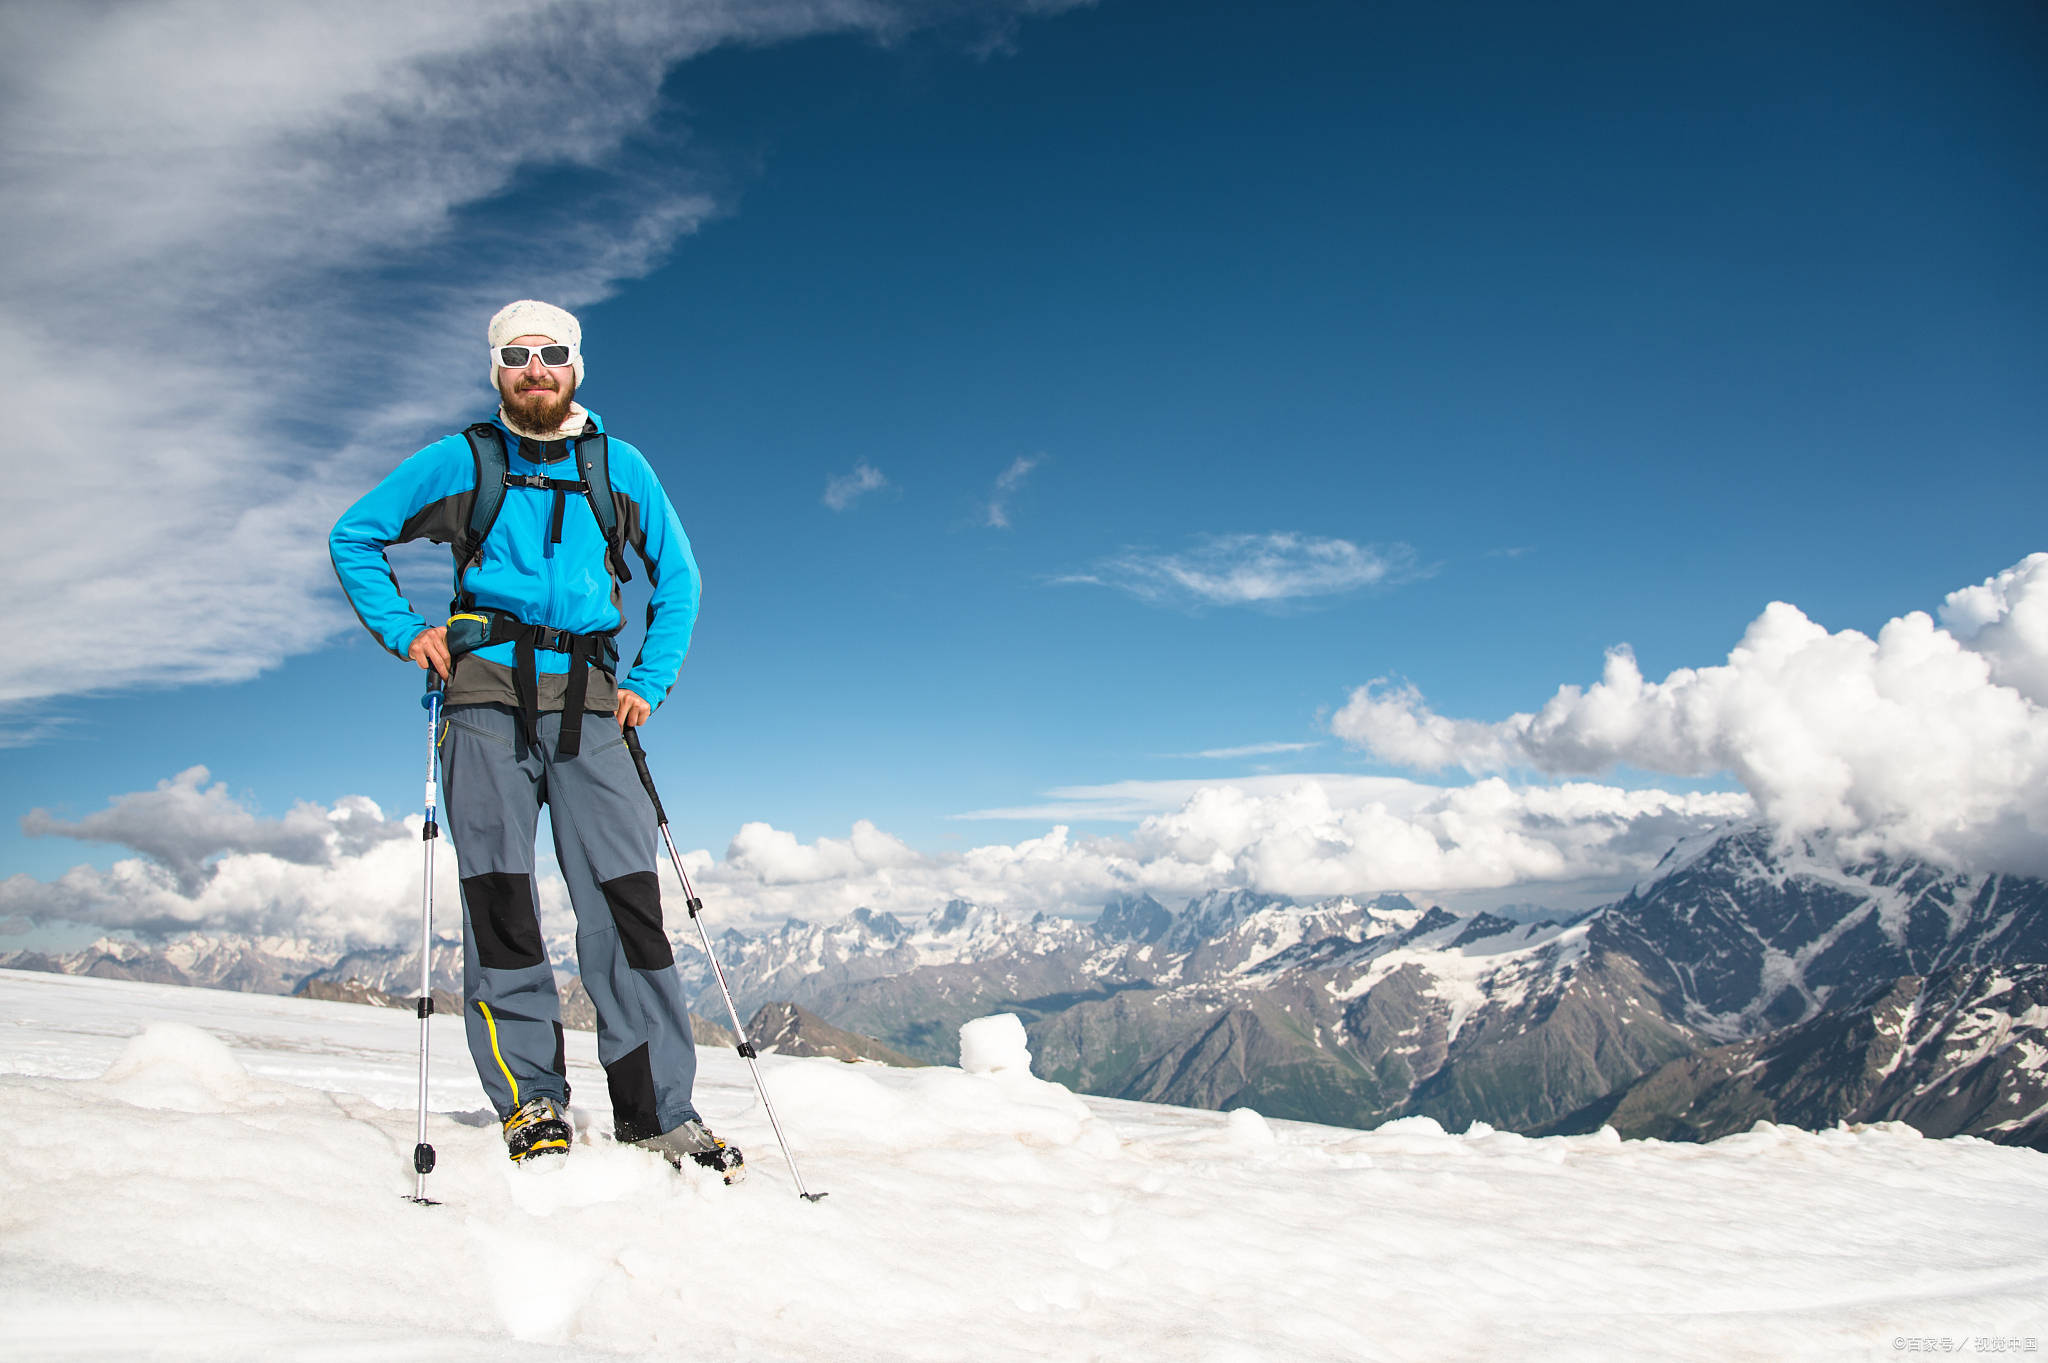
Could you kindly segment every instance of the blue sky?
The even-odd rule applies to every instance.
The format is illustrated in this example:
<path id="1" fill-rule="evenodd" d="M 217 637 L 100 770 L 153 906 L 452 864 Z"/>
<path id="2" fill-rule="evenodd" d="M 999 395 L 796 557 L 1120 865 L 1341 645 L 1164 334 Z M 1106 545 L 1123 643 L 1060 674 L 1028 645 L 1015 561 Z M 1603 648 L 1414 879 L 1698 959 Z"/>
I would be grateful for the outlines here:
<path id="1" fill-rule="evenodd" d="M 158 132 L 67 161 L 58 153 L 86 54 L 115 46 L 168 86 L 181 79 L 131 52 L 154 13 L 141 6 L 43 36 L 44 120 L 9 105 L 24 233 L 42 249 L 9 283 L 30 337 L 57 336 L 22 409 L 91 428 L 73 469 L 124 489 L 119 515 L 162 539 L 147 564 L 73 542 L 16 631 L 77 630 L 11 688 L 0 871 L 39 879 L 132 854 L 119 844 L 23 834 L 31 809 L 73 821 L 201 763 L 255 817 L 363 794 L 396 818 L 419 800 L 418 675 L 380 654 L 295 544 L 410 450 L 486 411 L 479 342 L 495 302 L 530 293 L 577 306 L 589 364 L 583 398 L 654 459 L 704 565 L 705 607 L 682 683 L 648 733 L 680 841 L 718 853 L 750 821 L 813 844 L 866 819 L 923 854 L 1023 843 L 1058 820 L 1091 837 L 1128 832 L 1046 792 L 1123 783 L 1238 783 L 1262 773 L 1383 776 L 1465 786 L 1471 765 L 1422 770 L 1330 725 L 1356 688 L 1385 677 L 1443 714 L 1492 723 L 1600 678 L 1604 651 L 1627 643 L 1647 678 L 1720 664 L 1771 600 L 1791 602 L 1826 630 L 1868 633 L 2015 566 L 2044 544 L 2048 281 L 2048 22 L 2019 6 L 1726 6 L 1684 15 L 1613 6 L 1105 3 L 1075 8 L 903 5 L 894 27 L 820 26 L 798 5 L 701 36 L 627 40 L 563 6 L 542 9 L 627 72 L 554 101 L 515 89 L 460 127 L 422 98 L 365 132 L 346 105 L 230 91 L 214 122 L 315 188 L 187 176 L 165 201 L 215 257 L 107 224 L 59 233 L 66 193 L 114 193 Z M 468 33 L 454 7 L 420 13 L 421 45 L 359 54 L 376 89 L 456 81 L 503 33 Z M 81 370 L 131 397 L 154 371 L 106 347 L 138 312 L 149 335 L 229 339 L 179 350 L 176 379 L 120 424 Z M 1740 763 L 1643 763 L 1629 751 L 1579 774 L 1619 787 L 1757 792 Z M 220 8 L 238 55 L 291 70 L 316 36 Z M 160 607 L 174 666 L 96 660 L 96 638 Z M 400 560 L 416 602 L 445 599 L 440 558 Z M 344 206 L 369 181 L 404 198 L 387 227 Z M 883 481 L 834 508 L 827 489 L 866 467 Z M 1574 774 L 1533 759 L 1506 772 L 1519 788 Z M 1257 562 L 1274 600 L 1233 598 Z M 44 522 L 33 498 L 9 512 L 24 533 Z M 586 100 L 605 120 L 549 126 Z M 38 495 L 91 495 L 68 473 Z M 1215 589 L 1161 589 L 1178 569 Z"/>

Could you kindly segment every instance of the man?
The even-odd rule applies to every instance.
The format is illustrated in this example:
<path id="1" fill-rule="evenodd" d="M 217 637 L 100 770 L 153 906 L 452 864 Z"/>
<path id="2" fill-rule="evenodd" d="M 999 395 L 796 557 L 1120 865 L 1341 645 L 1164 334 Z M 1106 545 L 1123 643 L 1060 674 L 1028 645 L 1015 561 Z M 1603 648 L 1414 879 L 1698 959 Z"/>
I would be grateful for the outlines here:
<path id="1" fill-rule="evenodd" d="M 446 822 L 458 856 L 464 912 L 464 1009 L 468 1045 L 515 1162 L 567 1153 L 572 1139 L 559 998 L 541 938 L 533 880 L 538 807 L 549 804 L 556 852 L 576 916 L 578 965 L 595 1012 L 618 1138 L 736 1174 L 740 1154 L 709 1133 L 691 1102 L 696 1050 L 660 908 L 652 808 L 624 742 L 623 728 L 642 724 L 675 684 L 697 614 L 701 582 L 686 534 L 647 460 L 574 399 L 585 372 L 578 320 L 553 305 L 522 299 L 489 322 L 491 377 L 502 401 L 495 418 L 420 449 L 343 515 L 329 536 L 333 566 L 360 619 L 388 650 L 447 680 L 440 753 Z M 384 553 L 389 545 L 423 538 L 455 546 L 455 598 L 447 624 L 430 626 L 401 595 Z M 644 642 L 628 674 L 615 682 L 625 545 L 641 557 L 653 585 Z"/>

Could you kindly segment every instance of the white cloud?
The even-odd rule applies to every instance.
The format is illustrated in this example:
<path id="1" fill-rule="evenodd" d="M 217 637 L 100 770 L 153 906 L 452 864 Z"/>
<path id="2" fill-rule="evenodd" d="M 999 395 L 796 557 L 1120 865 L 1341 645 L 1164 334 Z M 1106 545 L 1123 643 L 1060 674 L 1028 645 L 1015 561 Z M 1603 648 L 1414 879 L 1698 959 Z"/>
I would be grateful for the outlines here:
<path id="1" fill-rule="evenodd" d="M 1182 606 L 1270 605 L 1397 583 L 1422 575 L 1408 545 L 1364 546 L 1345 540 L 1284 533 L 1208 535 L 1183 554 L 1131 551 L 1102 560 L 1089 573 L 1058 579 L 1063 582 L 1113 586 L 1149 603 Z"/>
<path id="2" fill-rule="evenodd" d="M 1215 888 L 1241 887 L 1307 898 L 1392 890 L 1441 893 L 1540 884 L 1546 897 L 1596 887 L 1615 894 L 1679 838 L 1751 812 L 1740 794 L 1677 795 L 1585 784 L 1519 789 L 1497 779 L 1449 789 L 1388 777 L 1258 777 L 1233 783 L 1131 782 L 1054 793 L 1063 808 L 1115 802 L 1137 825 L 1124 837 L 1077 837 L 1062 823 L 1035 837 L 953 853 L 920 852 L 863 820 L 844 838 L 799 839 L 764 822 L 744 825 L 719 859 L 703 849 L 684 856 L 696 888 L 723 926 L 764 925 L 789 917 L 828 920 L 860 906 L 920 915 L 956 897 L 1014 912 L 1089 912 L 1120 891 L 1147 890 L 1171 901 Z M 388 821 L 368 801 L 346 800 L 327 811 L 305 805 L 282 821 L 259 820 L 188 772 L 153 791 L 116 799 L 107 814 L 68 827 L 149 849 L 150 857 L 123 860 L 105 872 L 82 866 L 49 883 L 20 874 L 0 883 L 0 921 L 32 924 L 61 920 L 160 932 L 194 927 L 280 933 L 363 944 L 398 944 L 416 932 L 421 859 L 417 817 Z M 435 895 L 445 931 L 459 910 L 452 855 L 440 858 Z M 545 912 L 560 914 L 562 887 L 548 877 L 539 886 Z M 204 872 L 181 883 L 178 869 L 204 862 Z"/>
<path id="3" fill-rule="evenodd" d="M 1988 662 L 1993 682 L 2013 688 L 2035 705 L 2048 705 L 2048 553 L 2036 553 L 1982 583 L 1950 593 L 1938 614 L 1945 629 Z"/>
<path id="4" fill-rule="evenodd" d="M 1663 682 L 1647 682 L 1626 647 L 1609 652 L 1602 679 L 1590 687 L 1564 686 L 1539 710 L 1492 723 L 1439 717 L 1413 688 L 1371 684 L 1356 691 L 1331 722 L 1335 734 L 1389 762 L 1428 771 L 1456 765 L 1475 772 L 1528 768 L 1552 774 L 1594 774 L 1618 764 L 1689 777 L 1731 772 L 1754 798 L 1761 813 L 1787 835 L 1831 832 L 1848 855 L 1908 854 L 1979 869 L 2048 873 L 2048 555 L 2037 554 L 1980 585 L 1951 594 L 1942 612 L 1947 629 L 1917 610 L 1891 620 L 1872 638 L 1852 629 L 1830 633 L 1789 603 L 1771 603 L 1721 665 L 1674 671 Z"/>
<path id="5" fill-rule="evenodd" d="M 874 872 L 916 864 L 920 857 L 905 844 L 864 820 L 856 822 L 848 839 L 821 838 L 810 844 L 802 844 L 791 834 L 759 821 L 745 824 L 727 849 L 726 866 L 731 873 L 751 878 L 763 885 L 805 885 L 868 875 Z"/>
<path id="6" fill-rule="evenodd" d="M 1414 787 L 1395 799 L 1343 803 L 1318 781 L 1301 782 L 1280 795 L 1255 796 L 1228 785 L 1203 790 L 1174 813 L 1147 819 L 1130 839 L 1148 879 L 1193 892 L 1215 882 L 1304 898 L 1386 889 L 1444 891 L 1634 875 L 1649 867 L 1677 838 L 1750 813 L 1748 800 L 1727 794 L 1680 795 L 1585 784 L 1517 788 L 1491 778 L 1467 787 Z"/>
<path id="7" fill-rule="evenodd" d="M 37 809 L 23 820 L 24 832 L 119 843 L 145 855 L 118 861 L 105 872 L 83 865 L 48 883 L 20 873 L 0 882 L 0 914 L 29 922 L 69 921 L 157 934 L 195 928 L 296 935 L 318 940 L 374 944 L 394 944 L 418 926 L 422 857 L 419 818 L 389 819 L 366 797 L 346 797 L 328 808 L 301 802 L 280 820 L 258 817 L 196 766 L 148 791 L 120 795 L 102 812 L 68 824 Z M 439 858 L 435 891 L 445 930 L 460 917 L 453 852 Z"/>
<path id="8" fill-rule="evenodd" d="M 1579 889 L 1593 883 L 1614 895 L 1649 869 L 1675 841 L 1753 813 L 1744 795 L 1631 791 L 1584 783 L 1517 788 L 1497 779 L 1447 789 L 1389 777 L 1263 777 L 1231 783 L 1133 782 L 1071 789 L 1060 807 L 1112 808 L 1139 821 L 1126 837 L 1076 837 L 1064 823 L 1017 843 L 984 845 L 962 853 L 922 854 L 862 823 L 850 839 L 803 843 L 764 824 L 748 825 L 720 862 L 697 852 L 691 872 L 707 902 L 751 922 L 830 919 L 859 906 L 920 914 L 956 897 L 1018 913 L 1091 911 L 1115 893 L 1145 889 L 1171 902 L 1215 888 L 1241 887 L 1306 899 L 1394 890 L 1440 894 L 1527 884 Z"/>
<path id="9" fill-rule="evenodd" d="M 1043 462 L 1045 456 L 1041 455 L 1019 456 L 997 477 L 992 495 L 986 507 L 985 524 L 992 528 L 1006 528 L 1010 526 L 1008 504 L 1012 495 L 1030 473 Z"/>
<path id="10" fill-rule="evenodd" d="M 1420 692 L 1410 684 L 1391 685 L 1386 678 L 1376 678 L 1353 691 L 1346 704 L 1331 718 L 1332 731 L 1340 738 L 1393 765 L 1431 772 L 1457 765 L 1474 772 L 1506 769 L 1517 765 L 1515 747 L 1501 725 L 1442 717 L 1430 710 Z"/>
<path id="11" fill-rule="evenodd" d="M 337 512 L 429 433 L 489 405 L 478 344 L 484 320 L 505 300 L 525 294 L 583 307 L 646 272 L 718 206 L 676 165 L 649 166 L 628 142 L 654 116 L 666 72 L 712 47 L 854 30 L 889 39 L 922 22 L 955 22 L 1001 34 L 1019 12 L 1058 10 L 1064 0 L 972 7 L 941 0 L 757 0 L 505 0 L 367 0 L 344 7 L 189 0 L 110 7 L 47 6 L 8 25 L 0 53 L 0 230 L 14 406 L 36 420 L 11 424 L 4 448 L 11 471 L 0 570 L 11 589 L 13 646 L 0 661 L 0 711 L 14 720 L 0 741 L 26 741 L 40 722 L 29 707 L 46 698 L 135 685 L 239 680 L 355 626 L 331 581 L 323 539 Z M 536 167 L 579 172 L 578 190 L 490 205 Z M 606 338 L 590 335 L 588 392 L 601 409 L 607 376 Z M 80 621 L 113 621 L 83 654 L 68 645 Z"/>
<path id="12" fill-rule="evenodd" d="M 1174 757 L 1188 759 L 1226 760 L 1304 751 L 1320 746 L 1314 742 L 1266 742 L 1233 747 L 1210 749 L 1187 753 L 1169 755 Z"/>
<path id="13" fill-rule="evenodd" d="M 150 857 L 170 871 L 183 892 L 196 893 L 213 875 L 211 859 L 226 852 L 261 853 L 299 865 L 326 865 L 402 835 L 405 830 L 383 819 L 376 805 L 362 797 L 348 797 L 329 809 L 302 802 L 281 819 L 261 819 L 232 797 L 223 782 L 207 786 L 208 768 L 196 765 L 146 791 L 120 795 L 105 810 L 74 822 L 61 821 L 39 807 L 22 818 L 23 833 L 32 837 L 55 836 L 125 845 Z"/>
<path id="14" fill-rule="evenodd" d="M 825 505 L 836 512 L 846 511 L 865 493 L 887 486 L 887 478 L 864 460 L 859 460 L 849 473 L 830 476 L 822 499 Z"/>
<path id="15" fill-rule="evenodd" d="M 1054 822 L 1092 821 L 1138 823 L 1149 817 L 1175 811 L 1202 792 L 1223 785 L 1257 797 L 1276 796 L 1291 791 L 1304 782 L 1316 782 L 1342 804 L 1361 805 L 1377 801 L 1403 801 L 1419 790 L 1437 790 L 1400 777 L 1322 773 L 1318 774 L 1269 774 L 1233 778 L 1226 783 L 1210 779 L 1130 780 L 1099 784 L 1058 787 L 1044 793 L 1044 799 L 1031 804 L 969 811 L 949 816 L 958 820 L 1020 820 Z"/>

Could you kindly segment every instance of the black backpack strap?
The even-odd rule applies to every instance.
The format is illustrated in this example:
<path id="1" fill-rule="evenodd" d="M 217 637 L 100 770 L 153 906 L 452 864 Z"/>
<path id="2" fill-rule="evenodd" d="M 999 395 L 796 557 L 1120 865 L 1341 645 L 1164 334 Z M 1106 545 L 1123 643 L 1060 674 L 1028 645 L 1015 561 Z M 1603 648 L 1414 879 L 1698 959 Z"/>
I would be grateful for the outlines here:
<path id="1" fill-rule="evenodd" d="M 606 542 L 608 560 L 618 582 L 622 584 L 632 581 L 632 574 L 626 558 L 616 503 L 609 476 L 608 457 L 608 438 L 602 431 L 577 438 L 575 445 L 577 463 L 592 510 Z"/>
<path id="2" fill-rule="evenodd" d="M 477 559 L 502 506 L 509 463 L 503 434 L 493 422 L 479 422 L 465 429 L 464 434 L 470 446 L 475 467 L 475 489 L 466 528 L 455 549 L 458 607 L 466 605 L 467 592 L 461 586 L 462 576 Z"/>
<path id="3" fill-rule="evenodd" d="M 557 748 L 557 757 L 570 758 L 579 755 L 582 723 L 587 699 L 588 672 L 594 650 L 594 636 L 579 635 L 574 637 L 569 649 L 569 662 L 562 719 Z"/>

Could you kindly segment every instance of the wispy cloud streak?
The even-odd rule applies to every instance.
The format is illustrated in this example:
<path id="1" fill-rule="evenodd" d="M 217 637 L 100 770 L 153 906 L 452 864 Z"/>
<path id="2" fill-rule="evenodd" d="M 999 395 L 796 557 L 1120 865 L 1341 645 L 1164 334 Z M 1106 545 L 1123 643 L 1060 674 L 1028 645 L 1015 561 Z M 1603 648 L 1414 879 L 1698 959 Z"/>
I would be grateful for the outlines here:
<path id="1" fill-rule="evenodd" d="M 507 298 L 531 294 L 582 307 L 642 275 L 720 206 L 674 158 L 656 166 L 626 145 L 656 114 L 665 73 L 713 47 L 857 30 L 885 39 L 933 21 L 1002 33 L 1018 14 L 1062 8 L 1064 0 L 973 7 L 941 0 L 619 0 L 511 0 L 483 8 L 458 0 L 370 0 L 344 7 L 216 0 L 17 11 L 0 42 L 0 297 L 8 310 L 15 405 L 38 416 L 4 436 L 11 480 L 0 553 L 14 643 L 0 659 L 0 729 L 28 736 L 28 707 L 49 697 L 121 687 L 241 679 L 352 626 L 325 565 L 324 532 L 345 503 L 434 429 L 488 401 L 476 344 L 484 318 Z M 538 168 L 576 172 L 580 190 L 493 205 Z M 119 616 L 84 652 L 72 646 L 78 628 Z M 603 392 L 603 339 L 591 338 L 592 391 Z"/>
<path id="2" fill-rule="evenodd" d="M 1424 575 L 1409 545 L 1369 546 L 1347 540 L 1284 532 L 1203 536 L 1191 549 L 1178 553 L 1132 550 L 1104 559 L 1087 572 L 1058 578 L 1058 582 L 1110 586 L 1148 603 L 1172 606 L 1269 606 L 1400 583 Z"/>
<path id="3" fill-rule="evenodd" d="M 1009 503 L 1012 496 L 1032 471 L 1043 462 L 1044 455 L 1018 456 L 997 478 L 991 497 L 986 507 L 985 524 L 991 528 L 1010 528 Z"/>
<path id="4" fill-rule="evenodd" d="M 1305 751 L 1321 746 L 1314 742 L 1268 742 L 1231 747 L 1210 749 L 1187 753 L 1173 754 L 1169 756 L 1184 759 L 1228 760 Z"/>
<path id="5" fill-rule="evenodd" d="M 864 460 L 859 460 L 850 472 L 829 477 L 822 499 L 826 506 L 836 512 L 843 512 L 849 509 L 866 493 L 880 489 L 888 484 L 885 476 Z"/>

